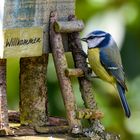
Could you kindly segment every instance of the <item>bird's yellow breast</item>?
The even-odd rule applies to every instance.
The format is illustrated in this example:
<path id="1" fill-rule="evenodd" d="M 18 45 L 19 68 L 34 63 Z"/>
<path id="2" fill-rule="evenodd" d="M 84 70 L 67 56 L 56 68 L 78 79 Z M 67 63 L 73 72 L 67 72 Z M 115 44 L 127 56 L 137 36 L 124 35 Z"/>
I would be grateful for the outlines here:
<path id="1" fill-rule="evenodd" d="M 94 48 L 92 49 L 88 49 L 88 57 L 89 63 L 91 67 L 95 74 L 101 78 L 101 79 L 106 81 L 110 83 L 114 83 L 115 79 L 109 74 L 108 73 L 104 67 L 102 65 L 100 61 L 99 50 L 99 48 Z"/>

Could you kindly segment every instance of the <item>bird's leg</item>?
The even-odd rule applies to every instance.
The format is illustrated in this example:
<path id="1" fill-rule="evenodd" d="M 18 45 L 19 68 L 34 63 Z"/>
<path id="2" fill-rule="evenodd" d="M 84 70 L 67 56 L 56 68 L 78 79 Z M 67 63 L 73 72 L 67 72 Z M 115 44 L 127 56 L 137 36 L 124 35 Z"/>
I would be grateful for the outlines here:
<path id="1" fill-rule="evenodd" d="M 91 78 L 99 78 L 99 76 L 95 75 L 92 73 L 91 76 Z"/>

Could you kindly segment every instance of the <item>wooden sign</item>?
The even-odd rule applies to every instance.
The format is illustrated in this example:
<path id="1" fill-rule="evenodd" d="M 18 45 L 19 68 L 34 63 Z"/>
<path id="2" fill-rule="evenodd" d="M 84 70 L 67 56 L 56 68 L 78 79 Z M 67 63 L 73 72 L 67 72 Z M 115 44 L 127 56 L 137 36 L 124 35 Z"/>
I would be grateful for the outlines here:
<path id="1" fill-rule="evenodd" d="M 23 28 L 7 29 L 3 31 L 4 37 L 4 52 L 3 56 L 4 58 L 13 57 L 21 57 L 36 56 L 40 56 L 42 55 L 43 37 L 43 28 L 41 27 L 32 27 L 28 28 Z"/>
<path id="2" fill-rule="evenodd" d="M 22 30 L 22 28 L 32 28 L 30 29 L 26 29 L 26 31 L 33 32 L 32 29 L 34 26 L 43 27 L 43 42 L 42 49 L 43 53 L 48 53 L 50 52 L 49 41 L 49 20 L 51 11 L 57 11 L 58 15 L 58 20 L 63 21 L 67 21 L 69 15 L 71 15 L 75 14 L 75 0 L 3 0 L 4 2 L 3 4 L 5 8 L 3 8 L 3 29 L 4 29 L 8 30 L 5 32 L 10 32 L 9 28 L 10 29 L 14 28 L 13 29 L 12 33 L 16 27 L 16 29 L 19 28 Z M 21 47 L 14 47 L 12 50 L 12 47 L 5 47 L 4 56 L 5 57 L 21 56 L 24 57 L 28 56 L 28 57 L 32 56 L 36 56 L 42 53 L 38 50 L 38 53 L 36 50 L 39 49 L 40 48 L 35 47 L 35 44 L 33 45 L 30 44 L 30 48 L 28 44 L 26 47 L 24 46 L 27 50 L 24 49 L 24 54 L 22 51 L 22 55 L 20 55 Z M 68 41 L 67 36 L 65 33 L 63 36 L 63 42 L 65 51 L 68 51 Z M 15 32 L 10 34 L 14 37 Z M 20 34 L 20 39 L 25 39 L 21 37 L 21 35 Z M 28 40 L 31 36 L 31 33 L 29 36 Z M 14 50 L 18 50 L 19 51 L 14 52 Z M 11 52 L 13 54 L 8 54 Z M 37 47 L 40 47 L 41 43 L 40 45 Z M 33 48 L 37 48 L 35 50 Z M 22 47 L 23 49 L 23 45 L 22 44 Z M 9 33 L 4 33 L 7 34 Z"/>

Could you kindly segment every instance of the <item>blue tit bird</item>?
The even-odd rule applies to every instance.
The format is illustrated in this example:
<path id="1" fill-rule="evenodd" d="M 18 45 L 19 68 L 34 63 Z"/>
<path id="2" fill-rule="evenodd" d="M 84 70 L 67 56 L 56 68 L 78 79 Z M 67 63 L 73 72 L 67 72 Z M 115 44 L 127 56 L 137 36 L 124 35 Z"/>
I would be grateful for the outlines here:
<path id="1" fill-rule="evenodd" d="M 87 42 L 88 46 L 88 60 L 91 67 L 91 68 L 98 77 L 103 80 L 106 81 L 114 86 L 118 91 L 121 103 L 124 110 L 125 114 L 128 118 L 132 115 L 131 114 L 125 95 L 125 91 L 127 91 L 127 87 L 125 83 L 125 78 L 123 69 L 122 62 L 119 49 L 116 44 L 114 40 L 110 34 L 106 32 L 98 30 L 90 33 L 84 38 L 81 40 Z"/>

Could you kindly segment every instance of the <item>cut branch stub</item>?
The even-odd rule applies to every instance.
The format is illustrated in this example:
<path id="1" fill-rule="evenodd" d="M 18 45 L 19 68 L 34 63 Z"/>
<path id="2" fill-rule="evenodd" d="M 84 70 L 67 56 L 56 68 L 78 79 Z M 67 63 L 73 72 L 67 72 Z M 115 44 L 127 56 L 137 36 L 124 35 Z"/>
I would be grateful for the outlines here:
<path id="1" fill-rule="evenodd" d="M 78 68 L 74 69 L 71 69 L 67 68 L 66 70 L 65 68 L 65 73 L 67 77 L 83 77 L 84 75 L 84 74 L 83 70 Z"/>
<path id="2" fill-rule="evenodd" d="M 84 26 L 84 25 L 83 21 L 79 20 L 75 20 L 77 21 L 56 21 L 54 24 L 55 30 L 56 32 L 65 33 L 79 32 L 83 30 Z"/>
<path id="3" fill-rule="evenodd" d="M 90 109 L 80 109 L 78 110 L 77 111 L 77 118 L 80 119 L 102 119 L 103 117 L 103 113 L 99 111 L 98 110 L 94 111 Z"/>

